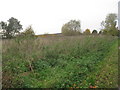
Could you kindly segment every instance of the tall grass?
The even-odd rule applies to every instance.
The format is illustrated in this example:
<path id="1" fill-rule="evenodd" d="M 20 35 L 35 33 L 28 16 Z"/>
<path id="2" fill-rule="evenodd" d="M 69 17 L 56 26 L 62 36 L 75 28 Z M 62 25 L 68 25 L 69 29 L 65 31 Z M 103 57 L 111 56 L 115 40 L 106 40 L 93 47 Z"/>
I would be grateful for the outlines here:
<path id="1" fill-rule="evenodd" d="M 110 47 L 117 41 L 117 37 L 107 36 L 68 36 L 64 37 L 48 37 L 40 38 L 18 39 L 18 38 L 11 40 L 3 40 L 2 46 L 3 45 L 2 51 L 3 55 L 3 61 L 2 59 L 3 65 L 3 87 L 16 87 L 39 88 L 43 88 L 48 87 L 46 88 L 55 87 L 59 87 L 57 88 L 66 87 L 72 87 L 73 84 L 80 87 L 87 87 L 95 84 L 95 80 L 88 79 L 88 84 L 87 82 L 85 86 L 80 86 L 78 85 L 82 85 L 83 81 L 87 78 L 89 74 L 97 70 L 96 69 L 96 68 L 99 64 L 106 56 L 109 51 L 110 53 Z"/>

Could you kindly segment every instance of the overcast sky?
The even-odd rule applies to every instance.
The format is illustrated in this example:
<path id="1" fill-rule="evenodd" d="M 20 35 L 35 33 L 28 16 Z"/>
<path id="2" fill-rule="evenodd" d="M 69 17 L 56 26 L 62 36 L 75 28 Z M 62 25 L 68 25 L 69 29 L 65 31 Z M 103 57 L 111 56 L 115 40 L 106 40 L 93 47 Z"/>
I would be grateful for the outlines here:
<path id="1" fill-rule="evenodd" d="M 62 25 L 72 19 L 80 20 L 81 22 L 81 27 L 82 31 L 83 31 L 88 28 L 92 31 L 94 29 L 98 30 L 99 31 L 101 27 L 100 26 L 101 21 L 105 19 L 106 15 L 110 13 L 117 13 L 118 11 L 118 1 L 120 0 L 0 0 L 0 21 L 7 21 L 10 17 L 14 17 L 18 19 L 21 23 L 22 24 L 24 29 L 30 25 L 32 25 L 33 28 L 36 34 L 53 33 L 60 33 Z"/>

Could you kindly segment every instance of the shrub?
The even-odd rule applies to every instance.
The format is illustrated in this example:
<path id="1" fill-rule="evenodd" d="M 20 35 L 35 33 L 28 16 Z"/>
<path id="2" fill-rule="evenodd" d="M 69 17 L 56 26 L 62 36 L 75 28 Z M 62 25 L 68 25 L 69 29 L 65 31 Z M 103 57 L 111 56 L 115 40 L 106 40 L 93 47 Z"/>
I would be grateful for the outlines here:
<path id="1" fill-rule="evenodd" d="M 94 35 L 98 34 L 97 33 L 97 30 L 93 30 L 92 33 Z"/>
<path id="2" fill-rule="evenodd" d="M 90 29 L 86 29 L 83 33 L 85 35 L 90 35 L 91 34 Z"/>

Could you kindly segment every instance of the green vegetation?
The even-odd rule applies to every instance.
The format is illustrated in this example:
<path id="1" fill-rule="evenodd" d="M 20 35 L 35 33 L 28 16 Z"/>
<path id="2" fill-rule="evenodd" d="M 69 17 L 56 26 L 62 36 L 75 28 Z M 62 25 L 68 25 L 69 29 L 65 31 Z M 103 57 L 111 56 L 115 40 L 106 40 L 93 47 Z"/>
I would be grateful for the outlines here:
<path id="1" fill-rule="evenodd" d="M 92 33 L 93 35 L 97 35 L 98 31 L 97 33 L 97 30 L 93 30 Z"/>
<path id="2" fill-rule="evenodd" d="M 75 35 L 79 35 L 81 32 L 81 27 L 79 19 L 78 21 L 74 20 L 70 20 L 70 21 L 62 26 L 62 34 L 65 35 L 70 36 Z"/>
<path id="3" fill-rule="evenodd" d="M 83 33 L 85 35 L 90 35 L 91 34 L 90 29 L 86 29 Z"/>
<path id="4" fill-rule="evenodd" d="M 106 20 L 101 22 L 102 29 L 102 33 L 105 35 L 107 35 L 118 36 L 117 22 L 116 19 L 117 21 L 117 15 L 113 13 L 111 13 L 107 15 L 105 19 Z"/>
<path id="5" fill-rule="evenodd" d="M 114 36 L 98 36 L 100 35 L 94 36 L 90 35 L 90 36 L 85 35 L 87 36 L 80 35 L 82 36 L 74 36 L 52 37 L 37 38 L 21 39 L 17 38 L 15 39 L 7 40 L 3 40 L 3 49 L 2 51 L 3 55 L 2 59 L 3 65 L 3 87 L 6 88 L 23 88 L 21 87 L 28 88 L 80 88 L 114 88 L 118 87 L 117 85 L 118 77 L 117 79 L 118 73 L 118 38 Z"/>
<path id="6" fill-rule="evenodd" d="M 8 39 L 15 37 L 15 35 L 16 35 L 20 33 L 20 30 L 22 29 L 22 25 L 20 24 L 20 21 L 17 20 L 16 18 L 12 17 L 8 21 L 8 22 L 1 21 L 0 24 L 1 27 L 0 27 L 0 32 L 2 34 L 2 38 L 7 38 Z M 2 28 L 2 29 L 1 29 Z"/>
<path id="7" fill-rule="evenodd" d="M 0 34 L 1 34 L 3 39 L 9 39 L 13 38 L 17 36 L 35 36 L 35 34 L 32 27 L 30 25 L 29 27 L 24 30 L 26 31 L 20 32 L 21 29 L 22 31 L 22 24 L 21 26 L 20 21 L 17 21 L 19 20 L 13 17 L 11 17 L 8 21 L 8 22 L 1 21 L 0 24 Z M 61 29 L 61 34 L 67 36 L 83 35 L 81 34 L 85 35 L 89 35 L 91 34 L 96 35 L 98 33 L 97 30 L 93 30 L 93 32 L 92 32 L 88 29 L 86 29 L 82 34 L 81 29 L 81 22 L 78 20 L 70 20 L 70 21 L 64 24 Z M 111 13 L 107 15 L 104 22 L 103 20 L 101 23 L 101 25 L 102 29 L 100 30 L 99 34 L 106 35 L 119 36 L 119 32 L 120 33 L 118 30 L 117 25 L 117 15 L 113 13 Z M 46 35 L 50 35 L 48 34 L 45 34 L 42 36 Z"/>
<path id="8" fill-rule="evenodd" d="M 30 37 L 35 35 L 34 31 L 32 27 L 33 26 L 30 26 L 26 28 L 24 32 L 20 33 L 24 36 L 30 36 Z"/>
<path id="9" fill-rule="evenodd" d="M 118 86 L 118 36 L 118 30 L 116 26 L 116 21 L 117 17 L 116 14 L 107 14 L 105 21 L 104 22 L 103 20 L 101 24 L 102 28 L 98 33 L 96 29 L 91 32 L 88 28 L 82 34 L 81 31 L 81 25 L 79 20 L 71 20 L 67 23 L 63 25 L 61 31 L 63 33 L 52 34 L 48 34 L 40 35 L 40 37 L 36 36 L 33 29 L 31 25 L 23 31 L 21 33 L 22 26 L 19 21 L 15 18 L 11 17 L 8 21 L 8 23 L 6 22 L 1 21 L 0 24 L 1 30 L 0 28 L 0 33 L 4 39 L 2 41 L 2 63 L 3 79 L 2 84 L 3 88 L 117 88 Z"/>

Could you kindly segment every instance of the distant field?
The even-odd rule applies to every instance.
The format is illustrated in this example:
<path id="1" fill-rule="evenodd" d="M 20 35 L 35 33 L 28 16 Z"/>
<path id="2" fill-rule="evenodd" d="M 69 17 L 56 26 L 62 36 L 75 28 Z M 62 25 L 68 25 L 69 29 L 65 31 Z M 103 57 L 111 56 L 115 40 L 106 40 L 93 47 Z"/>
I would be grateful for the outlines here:
<path id="1" fill-rule="evenodd" d="M 2 45 L 2 50 L 3 78 L 3 88 L 11 88 L 9 87 L 16 88 L 117 88 L 118 86 L 118 39 L 117 37 L 109 36 L 94 36 L 90 35 L 92 36 L 77 36 L 55 37 L 49 37 L 29 39 L 21 39 L 3 40 Z"/>

